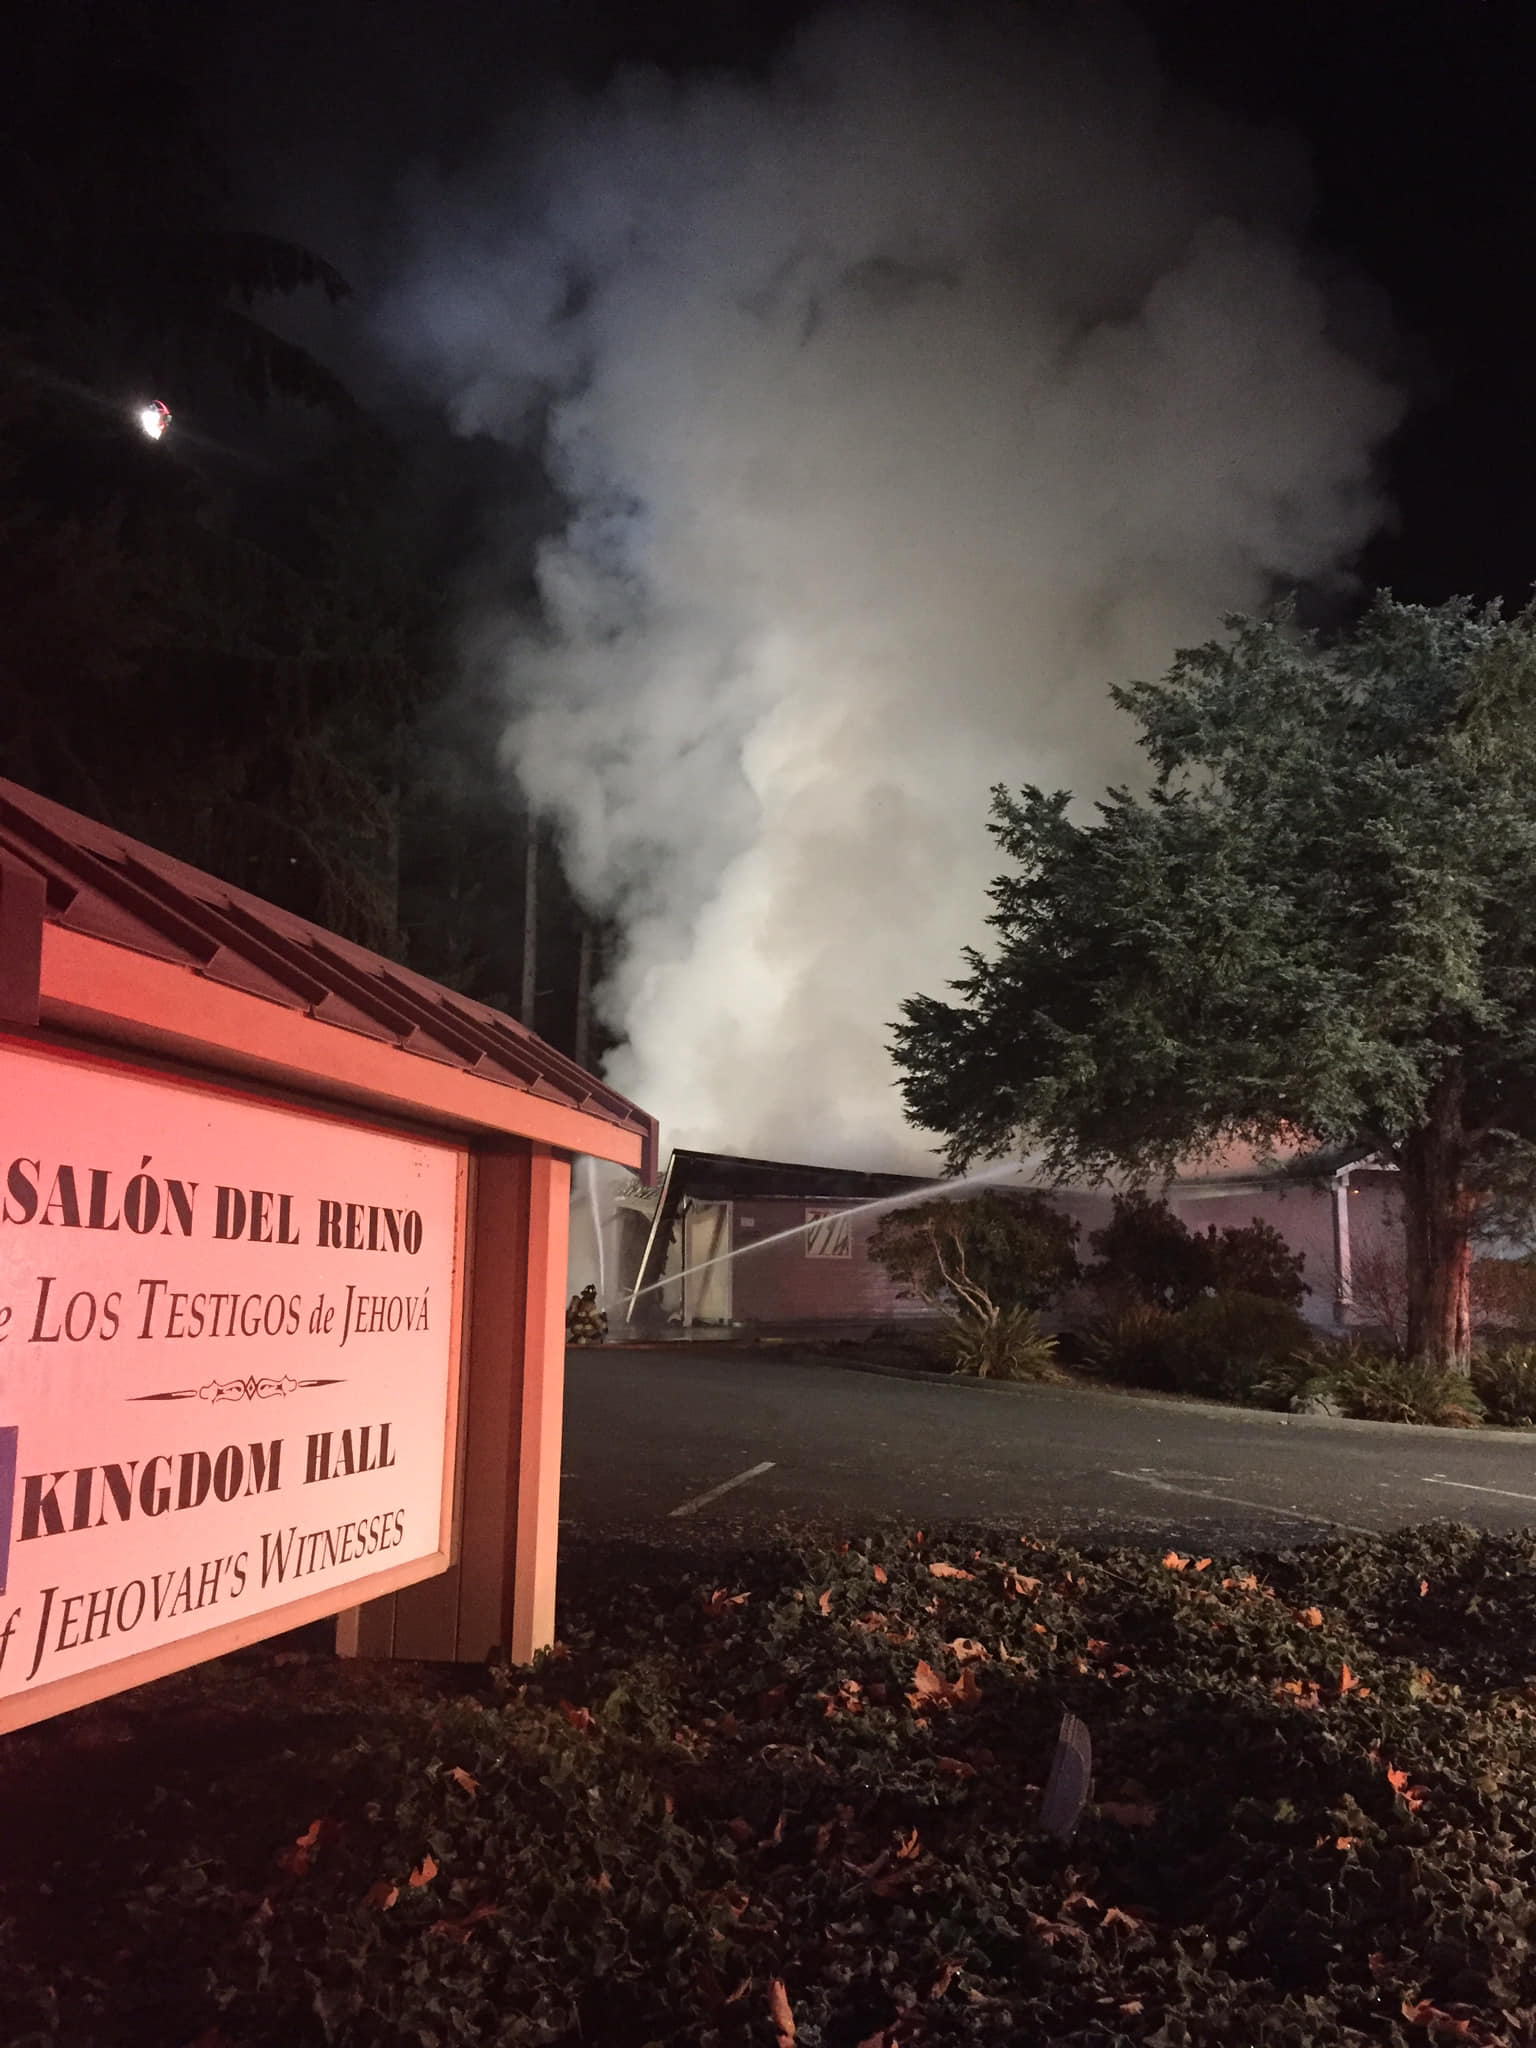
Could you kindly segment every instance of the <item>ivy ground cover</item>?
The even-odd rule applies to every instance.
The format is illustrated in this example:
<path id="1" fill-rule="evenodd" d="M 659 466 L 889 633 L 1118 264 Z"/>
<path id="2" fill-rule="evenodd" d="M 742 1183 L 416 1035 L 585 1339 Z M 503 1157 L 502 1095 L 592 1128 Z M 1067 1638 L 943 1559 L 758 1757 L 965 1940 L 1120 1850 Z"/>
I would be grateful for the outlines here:
<path id="1" fill-rule="evenodd" d="M 0 1764 L 8 1821 L 1 1858 L 0 2041 L 158 2048 L 444 2048 L 460 2043 L 618 2048 L 945 2048 L 945 2044 L 1317 2048 L 1343 2043 L 1528 2048 L 1536 2033 L 1536 1542 L 1437 1524 L 1393 1536 L 1245 1560 L 1079 1552 L 1010 1532 L 880 1530 L 847 1545 L 776 1541 L 734 1556 L 593 1547 L 572 1561 L 559 1650 L 532 1669 L 475 1673 L 272 1658 L 225 1662 L 7 1739 Z M 1095 1782 L 1070 1840 L 1041 1832 L 1041 1798 L 1064 1709 L 1090 1730 Z"/>

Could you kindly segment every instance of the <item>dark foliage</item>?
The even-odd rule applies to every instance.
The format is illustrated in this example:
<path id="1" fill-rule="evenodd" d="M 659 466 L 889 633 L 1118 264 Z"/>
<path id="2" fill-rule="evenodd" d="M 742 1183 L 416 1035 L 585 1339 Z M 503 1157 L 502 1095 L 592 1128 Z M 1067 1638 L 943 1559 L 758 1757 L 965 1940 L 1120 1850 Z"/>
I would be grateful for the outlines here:
<path id="1" fill-rule="evenodd" d="M 1286 1365 L 1309 1347 L 1310 1331 L 1297 1310 L 1286 1302 L 1255 1294 L 1234 1292 L 1201 1297 L 1176 1317 L 1175 1341 L 1171 1349 L 1172 1382 L 1177 1390 L 1202 1396 L 1268 1405 L 1282 1405 L 1293 1389 L 1294 1373 L 1286 1374 Z"/>
<path id="2" fill-rule="evenodd" d="M 1256 1217 L 1246 1226 L 1192 1232 L 1162 1198 L 1154 1200 L 1140 1189 L 1113 1198 L 1111 1220 L 1088 1239 L 1099 1260 L 1085 1275 L 1090 1284 L 1117 1303 L 1140 1302 L 1182 1310 L 1204 1294 L 1220 1292 L 1262 1296 L 1298 1307 L 1307 1290 L 1303 1278 L 1305 1255 L 1291 1251 L 1280 1231 Z"/>
<path id="3" fill-rule="evenodd" d="M 1298 1311 L 1288 1303 L 1260 1295 L 1234 1292 L 1200 1296 L 1183 1309 L 1173 1310 L 1154 1302 L 1135 1302 L 1103 1317 L 1085 1333 L 1085 1361 L 1102 1376 L 1129 1385 L 1261 1407 L 1288 1407 L 1291 1397 L 1324 1374 L 1312 1358 L 1312 1335 Z"/>
<path id="4" fill-rule="evenodd" d="M 1472 1386 L 1489 1420 L 1511 1426 L 1525 1426 L 1536 1423 L 1536 1347 L 1527 1342 L 1494 1348 L 1474 1356 L 1471 1373 Z"/>
<path id="5" fill-rule="evenodd" d="M 940 1198 L 891 1210 L 881 1219 L 870 1239 L 869 1255 L 912 1296 L 931 1304 L 967 1308 L 963 1295 L 957 1299 L 957 1279 L 1001 1310 L 1044 1308 L 1078 1278 L 1075 1248 L 1079 1226 L 1045 1196 L 1029 1191 L 990 1190 L 964 1198 Z"/>
<path id="6" fill-rule="evenodd" d="M 1536 1843 L 1536 1540 L 1438 1526 L 1240 1566 L 1179 1555 L 1091 1557 L 1015 1535 L 874 1538 L 836 1548 L 784 1545 L 699 1565 L 629 1550 L 588 1556 L 563 1622 L 568 1649 L 467 1696 L 416 1672 L 217 1666 L 9 1741 L 0 2034 L 12 2044 L 379 2048 L 482 2041 L 613 2048 L 837 2048 L 1052 2042 L 1067 2048 L 1434 2048 L 1444 2040 L 1516 2048 L 1536 2027 L 1530 1876 Z M 1088 1724 L 1096 1753 L 1095 1802 L 1068 1848 L 1038 1833 L 1039 1793 L 1064 1707 Z"/>

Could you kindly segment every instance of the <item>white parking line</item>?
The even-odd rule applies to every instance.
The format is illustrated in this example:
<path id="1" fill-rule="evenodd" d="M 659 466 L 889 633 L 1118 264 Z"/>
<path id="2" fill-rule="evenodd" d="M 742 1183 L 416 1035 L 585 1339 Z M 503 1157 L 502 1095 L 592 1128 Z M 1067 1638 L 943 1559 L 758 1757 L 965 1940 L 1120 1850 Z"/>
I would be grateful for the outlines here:
<path id="1" fill-rule="evenodd" d="M 1471 1490 L 1527 1502 L 1536 1502 L 1536 1495 L 1466 1482 L 1459 1482 L 1437 1475 L 1426 1475 L 1421 1483 L 1428 1484 L 1440 1484 L 1463 1490 Z"/>
<path id="2" fill-rule="evenodd" d="M 1381 1532 L 1336 1519 L 1317 1516 L 1223 1493 L 1182 1486 L 1145 1474 L 1111 1470 L 1110 1475 L 1145 1485 L 1157 1490 L 1252 1509 L 1276 1517 L 1301 1521 L 1319 1527 L 1341 1529 L 1362 1535 L 1377 1534 Z"/>
<path id="3" fill-rule="evenodd" d="M 682 1504 L 669 1512 L 668 1518 L 682 1517 L 707 1504 L 741 1484 L 774 1468 L 774 1461 L 763 1461 Z"/>

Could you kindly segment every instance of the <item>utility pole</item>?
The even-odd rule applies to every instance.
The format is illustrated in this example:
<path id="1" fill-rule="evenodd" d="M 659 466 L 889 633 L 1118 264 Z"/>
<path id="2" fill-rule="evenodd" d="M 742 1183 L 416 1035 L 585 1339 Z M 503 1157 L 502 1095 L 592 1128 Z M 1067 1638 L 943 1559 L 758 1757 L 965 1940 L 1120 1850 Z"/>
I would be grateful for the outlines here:
<path id="1" fill-rule="evenodd" d="M 530 1029 L 535 1028 L 537 980 L 538 860 L 538 823 L 536 814 L 530 809 L 525 842 L 525 872 L 520 1019 Z"/>

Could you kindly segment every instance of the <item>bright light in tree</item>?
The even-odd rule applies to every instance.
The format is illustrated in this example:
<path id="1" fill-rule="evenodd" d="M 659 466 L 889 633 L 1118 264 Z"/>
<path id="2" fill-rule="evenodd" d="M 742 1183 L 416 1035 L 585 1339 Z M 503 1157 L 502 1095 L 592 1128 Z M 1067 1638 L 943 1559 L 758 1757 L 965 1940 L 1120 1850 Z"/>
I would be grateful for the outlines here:
<path id="1" fill-rule="evenodd" d="M 157 400 L 151 402 L 140 409 L 135 416 L 144 434 L 153 440 L 161 439 L 171 423 L 171 412 L 165 404 Z"/>

